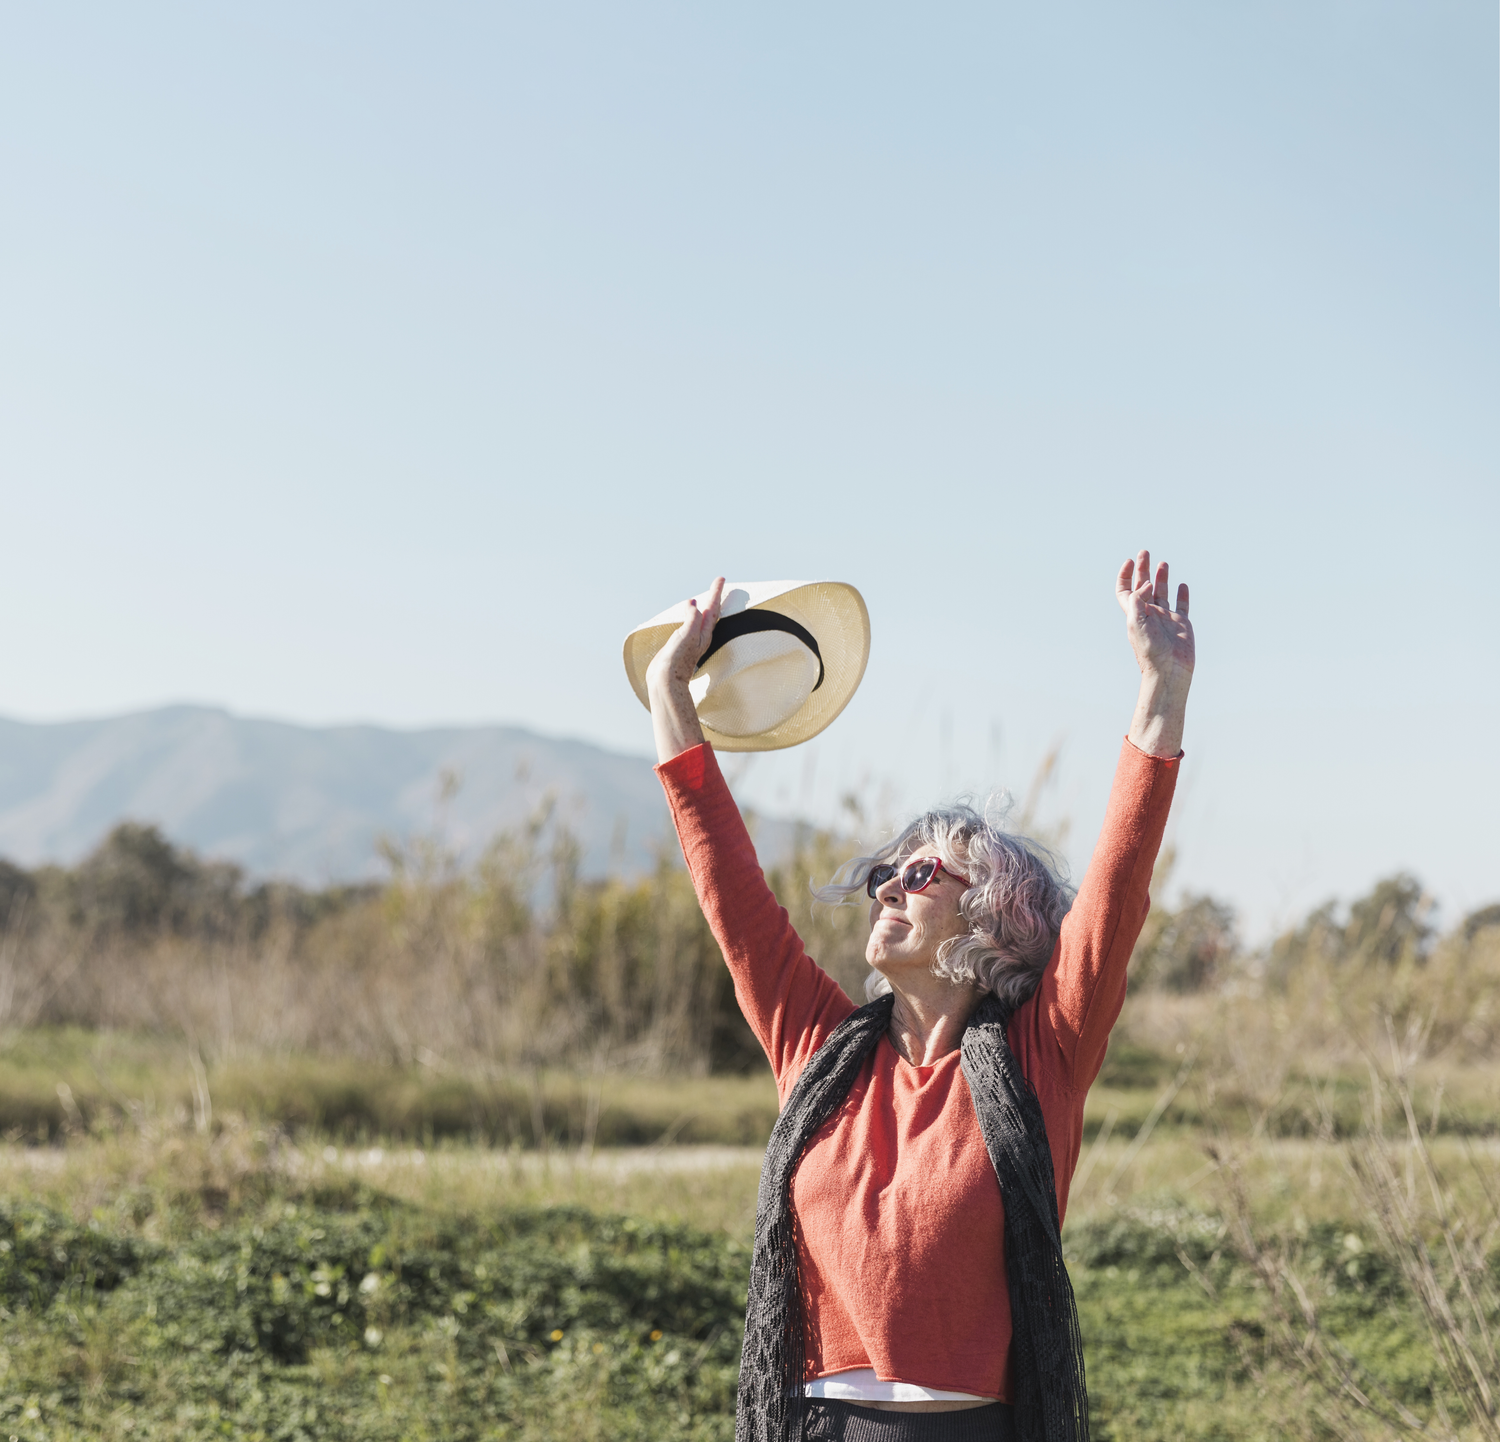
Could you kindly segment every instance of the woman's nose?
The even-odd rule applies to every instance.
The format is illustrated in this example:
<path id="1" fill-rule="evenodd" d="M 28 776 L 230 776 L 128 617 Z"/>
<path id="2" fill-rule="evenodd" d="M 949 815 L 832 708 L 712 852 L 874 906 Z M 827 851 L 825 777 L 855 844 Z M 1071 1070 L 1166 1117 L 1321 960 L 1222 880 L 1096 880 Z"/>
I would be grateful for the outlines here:
<path id="1" fill-rule="evenodd" d="M 894 904 L 898 898 L 904 898 L 905 894 L 898 877 L 892 877 L 876 888 L 876 899 L 885 904 Z"/>

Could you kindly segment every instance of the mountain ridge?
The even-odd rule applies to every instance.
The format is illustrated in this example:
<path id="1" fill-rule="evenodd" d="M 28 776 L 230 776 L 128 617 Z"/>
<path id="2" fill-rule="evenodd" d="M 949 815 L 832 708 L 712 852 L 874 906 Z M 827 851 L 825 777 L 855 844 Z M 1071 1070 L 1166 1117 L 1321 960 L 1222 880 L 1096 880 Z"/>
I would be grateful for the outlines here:
<path id="1" fill-rule="evenodd" d="M 256 877 L 281 877 L 313 886 L 378 877 L 386 872 L 376 843 L 431 834 L 469 860 L 498 834 L 522 825 L 547 804 L 580 841 L 584 874 L 637 873 L 655 865 L 663 845 L 675 852 L 668 809 L 648 758 L 502 724 L 399 730 L 367 723 L 320 727 L 235 715 L 224 708 L 182 704 L 102 718 L 45 723 L 0 719 L 0 855 L 25 866 L 77 862 L 123 819 L 157 825 L 174 842 L 212 858 L 235 862 Z M 790 833 L 790 822 L 763 823 L 766 842 Z"/>

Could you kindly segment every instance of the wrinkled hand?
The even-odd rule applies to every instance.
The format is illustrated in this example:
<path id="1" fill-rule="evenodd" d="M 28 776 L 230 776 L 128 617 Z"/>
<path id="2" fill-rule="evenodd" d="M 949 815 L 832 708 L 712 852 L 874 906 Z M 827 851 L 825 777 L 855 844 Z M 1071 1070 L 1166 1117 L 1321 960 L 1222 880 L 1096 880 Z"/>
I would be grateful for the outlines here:
<path id="1" fill-rule="evenodd" d="M 1195 636 L 1188 616 L 1189 594 L 1185 583 L 1178 586 L 1175 610 L 1168 606 L 1168 565 L 1164 562 L 1157 567 L 1153 581 L 1149 552 L 1143 549 L 1134 561 L 1126 560 L 1117 578 L 1116 595 L 1126 616 L 1127 635 L 1142 675 L 1140 694 L 1128 736 L 1134 745 L 1149 754 L 1167 757 L 1179 755 L 1184 726 L 1186 702 L 1195 663 Z"/>
<path id="2" fill-rule="evenodd" d="M 647 666 L 646 684 L 659 760 L 664 762 L 704 741 L 689 685 L 700 660 L 707 649 L 720 613 L 725 582 L 722 576 L 715 579 L 702 609 L 693 598 L 683 604 L 684 621 Z"/>
<path id="3" fill-rule="evenodd" d="M 1188 617 L 1189 593 L 1186 583 L 1178 585 L 1175 610 L 1167 607 L 1169 567 L 1165 561 L 1158 564 L 1153 582 L 1149 552 L 1143 549 L 1134 561 L 1126 560 L 1117 578 L 1116 593 L 1126 617 L 1127 635 L 1142 674 L 1153 673 L 1167 680 L 1191 675 L 1195 661 L 1194 630 Z"/>

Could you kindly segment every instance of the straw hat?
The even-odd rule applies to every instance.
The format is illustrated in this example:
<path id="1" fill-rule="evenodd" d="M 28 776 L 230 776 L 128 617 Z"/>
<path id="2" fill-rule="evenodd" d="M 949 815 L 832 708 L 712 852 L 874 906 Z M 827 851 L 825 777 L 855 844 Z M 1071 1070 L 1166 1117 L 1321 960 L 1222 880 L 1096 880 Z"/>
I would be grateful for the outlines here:
<path id="1" fill-rule="evenodd" d="M 689 686 L 707 739 L 720 751 L 759 751 L 787 748 L 816 736 L 840 714 L 857 689 L 867 664 L 870 640 L 869 614 L 858 591 L 850 585 L 828 581 L 726 582 L 721 611 L 710 645 Z M 683 621 L 680 603 L 632 630 L 624 642 L 624 663 L 635 694 L 649 708 L 645 673 L 650 662 Z M 707 605 L 708 592 L 697 598 L 700 609 Z"/>

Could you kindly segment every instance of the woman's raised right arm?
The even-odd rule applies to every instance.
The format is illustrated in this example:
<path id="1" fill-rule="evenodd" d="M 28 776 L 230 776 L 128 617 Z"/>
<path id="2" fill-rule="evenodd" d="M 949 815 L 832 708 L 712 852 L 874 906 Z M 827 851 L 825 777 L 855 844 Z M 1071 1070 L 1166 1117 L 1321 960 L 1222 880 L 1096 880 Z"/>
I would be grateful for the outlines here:
<path id="1" fill-rule="evenodd" d="M 698 898 L 731 973 L 740 1007 L 771 1061 L 783 1098 L 810 1055 L 854 1007 L 839 987 L 808 957 L 788 916 L 767 885 L 742 818 L 704 738 L 688 684 L 717 623 L 724 581 L 717 579 L 703 608 L 687 602 L 684 623 L 648 666 L 646 679 L 662 781 Z"/>

